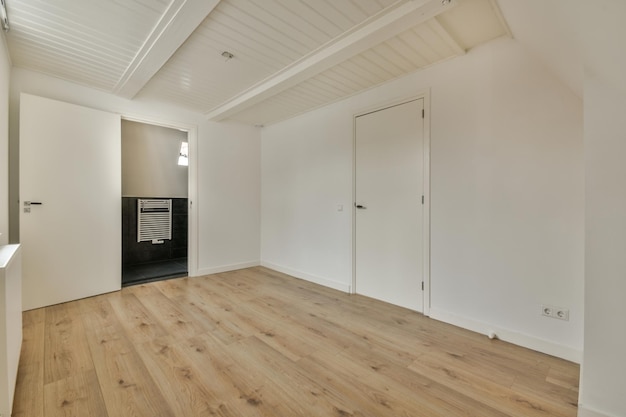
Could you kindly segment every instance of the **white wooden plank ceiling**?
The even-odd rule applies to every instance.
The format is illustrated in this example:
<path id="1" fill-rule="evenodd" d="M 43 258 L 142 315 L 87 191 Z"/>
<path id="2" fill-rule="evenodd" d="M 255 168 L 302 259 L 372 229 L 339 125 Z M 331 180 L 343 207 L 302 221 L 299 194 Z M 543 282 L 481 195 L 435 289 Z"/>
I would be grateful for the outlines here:
<path id="1" fill-rule="evenodd" d="M 72 0 L 6 0 L 11 28 L 7 35 L 10 54 L 14 66 L 33 70 L 130 98 L 171 103 L 205 115 L 212 120 L 231 120 L 252 124 L 269 124 L 324 105 L 460 54 L 475 46 L 509 32 L 494 0 L 454 0 L 449 4 L 440 0 Z M 225 50 L 235 55 L 231 60 L 221 56 Z"/>

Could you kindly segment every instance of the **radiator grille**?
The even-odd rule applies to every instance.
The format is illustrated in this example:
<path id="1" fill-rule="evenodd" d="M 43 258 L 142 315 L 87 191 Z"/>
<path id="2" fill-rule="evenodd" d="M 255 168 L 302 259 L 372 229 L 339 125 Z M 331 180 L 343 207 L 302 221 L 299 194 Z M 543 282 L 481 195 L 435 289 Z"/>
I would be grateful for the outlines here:
<path id="1" fill-rule="evenodd" d="M 171 240 L 171 213 L 172 199 L 138 199 L 138 233 L 137 242 L 145 241 L 166 240 Z"/>

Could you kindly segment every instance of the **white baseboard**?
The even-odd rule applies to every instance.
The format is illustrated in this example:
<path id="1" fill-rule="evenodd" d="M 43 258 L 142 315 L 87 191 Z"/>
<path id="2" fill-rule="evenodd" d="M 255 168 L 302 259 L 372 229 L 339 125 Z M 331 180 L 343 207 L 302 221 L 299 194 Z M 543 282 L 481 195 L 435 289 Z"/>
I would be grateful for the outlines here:
<path id="1" fill-rule="evenodd" d="M 261 266 L 278 271 L 279 272 L 324 286 L 348 293 L 351 293 L 351 285 L 335 281 L 327 278 L 321 277 L 307 273 L 284 266 L 265 261 L 261 261 Z"/>
<path id="2" fill-rule="evenodd" d="M 431 307 L 429 316 L 434 319 L 479 333 L 487 335 L 491 332 L 495 332 L 498 339 L 557 357 L 580 364 L 582 360 L 582 351 L 578 350 L 549 341 L 544 340 L 533 336 L 514 331 L 487 323 L 460 316 Z"/>
<path id="3" fill-rule="evenodd" d="M 197 270 L 193 276 L 200 276 L 213 274 L 231 271 L 253 267 L 260 265 L 260 261 L 256 260 L 247 262 L 234 264 L 217 266 L 208 268 L 201 268 Z"/>
<path id="4" fill-rule="evenodd" d="M 579 404 L 578 411 L 578 417 L 616 417 L 610 415 L 601 413 L 584 407 L 584 406 Z"/>

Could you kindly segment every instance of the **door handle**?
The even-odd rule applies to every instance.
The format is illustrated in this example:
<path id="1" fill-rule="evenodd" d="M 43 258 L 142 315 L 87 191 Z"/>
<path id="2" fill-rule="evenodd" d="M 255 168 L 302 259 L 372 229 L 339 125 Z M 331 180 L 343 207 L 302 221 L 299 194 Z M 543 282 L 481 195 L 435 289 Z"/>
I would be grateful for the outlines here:
<path id="1" fill-rule="evenodd" d="M 355 202 L 355 207 L 358 209 L 367 209 L 367 207 L 363 205 L 359 204 L 356 204 Z"/>

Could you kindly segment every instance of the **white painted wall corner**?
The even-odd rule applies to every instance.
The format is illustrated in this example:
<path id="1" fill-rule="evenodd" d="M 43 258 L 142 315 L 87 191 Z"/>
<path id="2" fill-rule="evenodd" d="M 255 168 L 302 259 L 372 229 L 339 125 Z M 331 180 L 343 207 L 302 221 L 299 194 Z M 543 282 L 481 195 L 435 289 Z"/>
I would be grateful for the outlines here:
<path id="1" fill-rule="evenodd" d="M 580 364 L 582 360 L 582 351 L 526 334 L 514 331 L 484 322 L 467 318 L 435 308 L 431 307 L 430 312 L 430 318 L 486 335 L 493 331 L 498 339 L 553 356 Z M 587 417 L 597 417 L 592 414 Z M 596 416 L 599 417 L 609 417 L 607 416 Z"/>
<path id="2" fill-rule="evenodd" d="M 261 266 L 286 274 L 315 283 L 320 285 L 338 290 L 347 293 L 351 293 L 351 287 L 349 284 L 338 282 L 334 280 L 314 275 L 270 262 L 261 261 Z"/>
<path id="3" fill-rule="evenodd" d="M 579 404 L 578 412 L 577 417 L 618 417 L 606 414 L 593 410 L 585 408 L 582 404 Z"/>
<path id="4" fill-rule="evenodd" d="M 252 261 L 234 264 L 224 265 L 214 267 L 204 268 L 199 268 L 196 273 L 189 276 L 202 276 L 243 269 L 257 266 L 262 265 L 259 260 Z"/>

